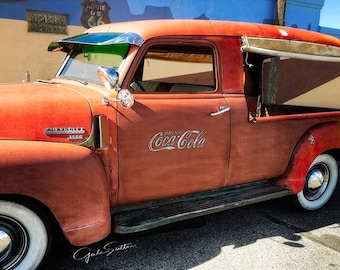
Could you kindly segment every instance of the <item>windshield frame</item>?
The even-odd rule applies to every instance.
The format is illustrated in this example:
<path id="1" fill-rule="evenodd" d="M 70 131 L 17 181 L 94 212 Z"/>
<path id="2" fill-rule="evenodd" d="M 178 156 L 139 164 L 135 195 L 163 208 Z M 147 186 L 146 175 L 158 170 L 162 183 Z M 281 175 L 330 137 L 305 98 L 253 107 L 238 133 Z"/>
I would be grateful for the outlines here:
<path id="1" fill-rule="evenodd" d="M 69 52 L 63 64 L 57 73 L 55 77 L 62 79 L 69 79 L 78 81 L 83 82 L 89 82 L 101 85 L 102 84 L 97 74 L 98 67 L 106 67 L 114 70 L 119 72 L 130 49 L 130 44 L 97 45 L 77 44 L 76 48 Z"/>
<path id="2" fill-rule="evenodd" d="M 55 78 L 75 80 L 84 83 L 90 82 L 101 85 L 101 81 L 97 75 L 98 66 L 102 66 L 116 70 L 119 73 L 132 45 L 141 46 L 145 41 L 137 34 L 128 32 L 130 33 L 86 33 L 76 36 L 60 40 L 53 41 L 47 49 L 54 52 L 61 51 L 68 53 L 62 64 L 56 74 Z M 90 60 L 89 54 L 95 55 L 98 59 L 94 61 Z M 86 60 L 88 56 L 88 64 Z M 109 57 L 105 57 L 106 54 Z"/>

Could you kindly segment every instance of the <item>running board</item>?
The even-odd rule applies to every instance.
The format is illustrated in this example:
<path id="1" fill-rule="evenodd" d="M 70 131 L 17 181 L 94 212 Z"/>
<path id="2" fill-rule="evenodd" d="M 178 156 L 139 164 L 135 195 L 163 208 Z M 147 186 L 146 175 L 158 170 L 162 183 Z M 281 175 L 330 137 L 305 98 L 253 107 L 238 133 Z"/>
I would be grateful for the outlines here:
<path id="1" fill-rule="evenodd" d="M 144 203 L 136 205 L 118 207 L 113 211 L 114 231 L 121 234 L 134 233 L 189 219 L 230 209 L 256 203 L 281 197 L 292 194 L 292 192 L 270 184 L 266 181 L 262 181 L 253 183 L 224 188 L 212 191 L 202 192 L 174 198 Z"/>

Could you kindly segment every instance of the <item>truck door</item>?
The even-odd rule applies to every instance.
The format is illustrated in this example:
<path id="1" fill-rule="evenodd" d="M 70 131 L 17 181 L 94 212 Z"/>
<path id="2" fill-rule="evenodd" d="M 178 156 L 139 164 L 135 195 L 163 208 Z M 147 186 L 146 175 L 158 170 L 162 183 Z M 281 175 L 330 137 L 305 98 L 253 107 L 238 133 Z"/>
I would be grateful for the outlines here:
<path id="1" fill-rule="evenodd" d="M 159 41 L 145 44 L 136 57 L 135 61 L 123 84 L 123 88 L 127 88 L 134 94 L 135 104 L 129 109 L 125 109 L 119 103 L 117 120 L 118 128 L 119 182 L 119 195 L 118 204 L 123 204 L 157 199 L 187 194 L 222 187 L 226 177 L 229 151 L 230 129 L 229 108 L 220 88 L 218 60 L 217 50 L 213 44 L 207 41 L 186 42 L 181 40 L 171 41 L 167 40 Z"/>

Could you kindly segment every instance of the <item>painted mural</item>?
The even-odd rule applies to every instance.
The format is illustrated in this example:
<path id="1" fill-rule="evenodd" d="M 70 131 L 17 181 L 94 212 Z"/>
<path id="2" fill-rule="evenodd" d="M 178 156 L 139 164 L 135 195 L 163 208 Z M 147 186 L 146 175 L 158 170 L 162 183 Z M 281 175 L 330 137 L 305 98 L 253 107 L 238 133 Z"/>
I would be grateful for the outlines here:
<path id="1" fill-rule="evenodd" d="M 47 0 L 43 1 L 35 0 L 0 0 L 0 18 L 4 18 L 20 20 L 26 20 L 26 10 L 28 9 L 52 12 L 68 13 L 68 24 L 70 25 L 90 27 L 101 23 L 151 19 L 205 19 L 243 21 L 266 23 L 272 23 L 275 16 L 275 12 L 276 0 L 260 0 L 256 1 L 250 0 L 230 0 L 226 1 L 214 0 L 204 1 L 192 0 L 108 0 L 102 2 L 95 0 L 71 0 L 57 1 Z M 313 0 L 313 2 L 322 2 L 322 5 L 324 0 Z M 305 16 L 312 20 L 313 16 Z M 299 21 L 294 23 L 299 26 Z M 314 24 L 311 20 L 309 23 Z"/>
<path id="2" fill-rule="evenodd" d="M 95 0 L 71 0 L 57 1 L 47 0 L 43 1 L 37 0 L 0 0 L 0 18 L 4 18 L 20 20 L 26 20 L 26 10 L 29 9 L 47 12 L 68 13 L 68 25 L 91 27 L 102 23 L 154 19 L 199 19 L 222 20 L 243 21 L 265 23 L 273 23 L 276 13 L 276 4 L 277 0 L 229 0 L 227 1 L 215 0 L 112 0 L 101 1 Z M 286 25 L 306 29 L 317 31 L 319 30 L 320 9 L 321 11 L 325 0 L 287 0 Z"/>

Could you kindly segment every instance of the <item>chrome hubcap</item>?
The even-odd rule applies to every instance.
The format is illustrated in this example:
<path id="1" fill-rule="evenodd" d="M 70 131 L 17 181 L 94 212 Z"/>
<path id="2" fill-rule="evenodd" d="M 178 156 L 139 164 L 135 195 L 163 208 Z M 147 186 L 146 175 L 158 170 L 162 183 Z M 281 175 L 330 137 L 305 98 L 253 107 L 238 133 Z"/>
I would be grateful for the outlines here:
<path id="1" fill-rule="evenodd" d="M 304 194 L 306 199 L 311 201 L 317 199 L 323 194 L 327 187 L 330 176 L 329 168 L 325 165 L 320 163 L 313 166 L 309 171 L 307 175 L 306 184 L 304 188 Z"/>
<path id="2" fill-rule="evenodd" d="M 0 215 L 0 269 L 13 269 L 24 257 L 27 251 L 28 247 L 28 235 L 26 231 L 22 225 L 15 220 L 9 217 L 3 216 Z"/>
<path id="3" fill-rule="evenodd" d="M 12 244 L 12 241 L 10 236 L 9 235 L 9 234 L 2 230 L 0 230 L 0 262 L 5 260 L 8 256 L 10 252 Z"/>

